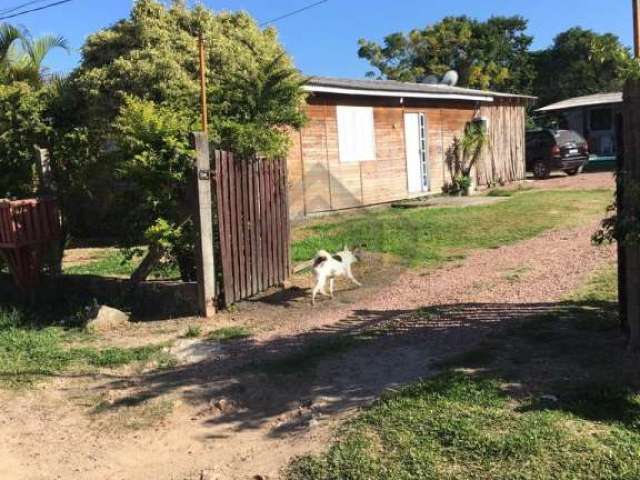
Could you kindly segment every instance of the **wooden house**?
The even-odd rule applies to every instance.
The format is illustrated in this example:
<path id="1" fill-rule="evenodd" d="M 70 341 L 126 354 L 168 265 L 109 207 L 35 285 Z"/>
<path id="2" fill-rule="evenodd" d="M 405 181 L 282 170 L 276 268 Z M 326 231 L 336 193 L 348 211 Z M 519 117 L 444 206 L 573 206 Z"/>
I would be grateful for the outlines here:
<path id="1" fill-rule="evenodd" d="M 290 198 L 290 213 L 293 218 L 320 213 L 368 206 L 439 193 L 452 180 L 447 161 L 455 138 L 461 138 L 466 126 L 473 121 L 485 122 L 488 133 L 489 142 L 474 172 L 477 187 L 525 179 L 525 135 L 526 107 L 533 97 L 474 90 L 450 86 L 375 80 L 354 80 L 314 77 L 305 85 L 309 95 L 306 107 L 308 122 L 304 128 L 292 133 L 292 146 L 288 160 Z"/>

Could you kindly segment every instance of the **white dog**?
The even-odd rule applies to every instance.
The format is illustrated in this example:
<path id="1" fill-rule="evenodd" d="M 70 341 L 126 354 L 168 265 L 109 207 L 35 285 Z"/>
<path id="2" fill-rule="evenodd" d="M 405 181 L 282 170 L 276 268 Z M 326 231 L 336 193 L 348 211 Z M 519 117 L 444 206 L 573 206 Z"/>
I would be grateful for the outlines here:
<path id="1" fill-rule="evenodd" d="M 351 252 L 345 245 L 344 250 L 333 255 L 323 250 L 317 252 L 314 261 L 313 268 L 316 279 L 316 284 L 313 290 L 312 297 L 312 304 L 315 305 L 315 300 L 318 293 L 333 298 L 335 281 L 336 277 L 346 277 L 359 287 L 363 285 L 354 278 L 350 267 L 355 263 L 359 261 L 358 251 Z M 327 294 L 325 289 L 327 281 L 329 281 L 329 294 Z"/>

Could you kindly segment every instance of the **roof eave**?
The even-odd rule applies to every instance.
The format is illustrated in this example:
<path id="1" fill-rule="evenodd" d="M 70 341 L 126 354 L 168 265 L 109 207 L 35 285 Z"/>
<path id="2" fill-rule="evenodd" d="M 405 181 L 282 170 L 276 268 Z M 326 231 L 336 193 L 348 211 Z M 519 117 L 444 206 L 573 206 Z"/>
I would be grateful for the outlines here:
<path id="1" fill-rule="evenodd" d="M 326 93 L 346 95 L 403 98 L 432 99 L 457 100 L 466 101 L 485 102 L 489 103 L 494 102 L 494 97 L 488 95 L 474 94 L 423 92 L 390 90 L 357 89 L 353 88 L 335 87 L 312 85 L 307 85 L 303 87 L 305 91 L 313 93 Z"/>
<path id="2" fill-rule="evenodd" d="M 587 108 L 596 106 L 609 105 L 614 105 L 622 103 L 620 102 L 602 101 L 604 102 L 595 102 L 587 104 L 572 105 L 566 106 L 558 106 L 556 107 L 552 106 L 544 107 L 534 111 L 543 113 L 577 109 L 582 108 Z"/>

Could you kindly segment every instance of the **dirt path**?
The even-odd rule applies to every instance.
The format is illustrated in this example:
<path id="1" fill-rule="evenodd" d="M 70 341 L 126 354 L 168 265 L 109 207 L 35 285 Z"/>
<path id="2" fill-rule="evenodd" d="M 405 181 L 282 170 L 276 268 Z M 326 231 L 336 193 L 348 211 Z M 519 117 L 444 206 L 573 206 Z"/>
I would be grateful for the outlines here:
<path id="1" fill-rule="evenodd" d="M 43 479 L 140 480 L 199 479 L 204 470 L 211 479 L 277 478 L 279 469 L 293 456 L 324 449 L 337 422 L 388 389 L 433 373 L 435 361 L 474 346 L 485 334 L 505 323 L 546 310 L 583 282 L 590 273 L 614 259 L 613 248 L 594 248 L 588 239 L 596 227 L 595 223 L 578 229 L 549 232 L 537 238 L 511 246 L 475 253 L 463 262 L 433 272 L 386 270 L 380 278 L 370 279 L 377 286 L 358 291 L 342 291 L 338 299 L 311 310 L 305 297 L 293 295 L 285 305 L 268 296 L 244 307 L 256 323 L 265 322 L 270 326 L 250 340 L 225 347 L 218 356 L 194 365 L 186 365 L 167 372 L 150 372 L 139 376 L 55 378 L 37 390 L 16 394 L 0 393 L 0 479 Z M 381 334 L 345 349 L 339 341 L 345 334 L 373 329 Z M 289 309 L 278 324 L 277 313 Z M 299 372 L 291 376 L 290 366 Z"/>

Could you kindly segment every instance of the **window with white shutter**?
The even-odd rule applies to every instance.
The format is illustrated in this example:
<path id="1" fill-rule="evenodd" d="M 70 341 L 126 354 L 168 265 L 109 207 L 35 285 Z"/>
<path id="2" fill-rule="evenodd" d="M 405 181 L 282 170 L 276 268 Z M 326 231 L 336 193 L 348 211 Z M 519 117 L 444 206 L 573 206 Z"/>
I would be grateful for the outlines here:
<path id="1" fill-rule="evenodd" d="M 375 140 L 374 113 L 372 107 L 337 106 L 337 115 L 340 161 L 344 163 L 371 161 L 376 159 Z"/>

